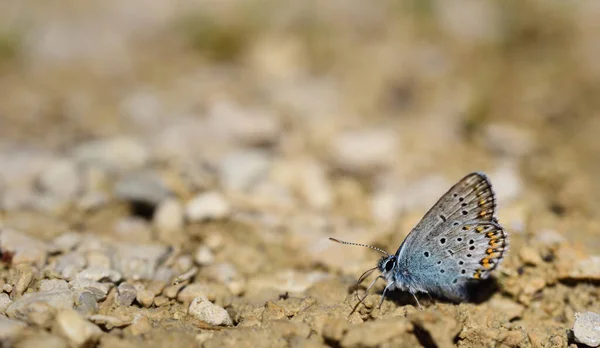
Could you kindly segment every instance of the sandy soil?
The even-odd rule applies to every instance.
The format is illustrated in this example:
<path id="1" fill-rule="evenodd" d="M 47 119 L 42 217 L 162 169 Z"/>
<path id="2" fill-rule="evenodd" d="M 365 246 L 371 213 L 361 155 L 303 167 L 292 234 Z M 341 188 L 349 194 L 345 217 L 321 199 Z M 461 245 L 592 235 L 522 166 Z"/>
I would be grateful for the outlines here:
<path id="1" fill-rule="evenodd" d="M 562 347 L 581 344 L 573 329 L 577 312 L 600 312 L 600 98 L 600 32 L 597 2 L 545 2 L 347 1 L 146 1 L 143 6 L 120 1 L 10 1 L 0 2 L 0 307 L 0 339 L 4 346 L 89 347 L 323 347 Z M 369 280 L 357 287 L 356 279 L 380 260 L 377 251 L 332 243 L 328 237 L 370 244 L 393 252 L 432 204 L 456 181 L 473 170 L 488 173 L 498 198 L 497 216 L 510 236 L 510 251 L 493 278 L 479 283 L 474 302 L 457 304 L 420 295 L 421 310 L 409 294 L 394 291 L 378 309 L 383 283 L 378 283 L 355 312 L 357 290 L 362 295 Z"/>

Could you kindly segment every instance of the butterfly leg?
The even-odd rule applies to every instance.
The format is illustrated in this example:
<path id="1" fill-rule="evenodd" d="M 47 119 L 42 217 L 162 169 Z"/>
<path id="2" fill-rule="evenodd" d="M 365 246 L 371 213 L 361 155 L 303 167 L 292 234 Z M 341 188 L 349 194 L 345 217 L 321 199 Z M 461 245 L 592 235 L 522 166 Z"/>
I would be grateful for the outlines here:
<path id="1" fill-rule="evenodd" d="M 380 308 L 384 300 L 386 294 L 391 285 L 393 285 L 393 282 L 392 282 L 388 284 L 385 288 L 382 294 L 382 296 L 379 304 L 379 308 Z"/>
<path id="2" fill-rule="evenodd" d="M 419 308 L 420 309 L 422 310 L 423 308 L 420 304 L 414 292 L 410 291 L 411 295 L 413 296 L 416 301 Z"/>

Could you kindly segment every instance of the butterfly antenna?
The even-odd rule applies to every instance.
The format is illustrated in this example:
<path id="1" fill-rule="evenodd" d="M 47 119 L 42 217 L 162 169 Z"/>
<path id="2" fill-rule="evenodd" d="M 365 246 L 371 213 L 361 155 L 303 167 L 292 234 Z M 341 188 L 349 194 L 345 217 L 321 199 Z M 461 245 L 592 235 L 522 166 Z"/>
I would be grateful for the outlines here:
<path id="1" fill-rule="evenodd" d="M 329 239 L 333 241 L 341 244 L 352 245 L 370 248 L 374 250 L 378 251 L 388 256 L 389 256 L 389 253 L 386 251 L 377 247 L 365 244 L 355 243 L 343 241 L 339 240 L 335 238 L 329 237 Z"/>

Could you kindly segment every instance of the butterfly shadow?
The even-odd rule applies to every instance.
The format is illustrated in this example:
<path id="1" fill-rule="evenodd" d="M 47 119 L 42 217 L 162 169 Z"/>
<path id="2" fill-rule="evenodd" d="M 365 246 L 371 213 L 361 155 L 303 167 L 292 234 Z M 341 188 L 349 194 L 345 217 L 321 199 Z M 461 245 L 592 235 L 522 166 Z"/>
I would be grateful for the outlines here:
<path id="1" fill-rule="evenodd" d="M 480 280 L 476 282 L 467 283 L 466 289 L 469 302 L 477 304 L 480 304 L 488 301 L 493 295 L 499 291 L 499 285 L 495 277 L 488 277 L 490 278 Z"/>
<path id="2" fill-rule="evenodd" d="M 466 287 L 466 293 L 467 302 L 476 304 L 480 304 L 488 301 L 493 295 L 499 291 L 499 286 L 497 280 L 493 277 L 468 283 Z M 393 291 L 386 294 L 386 298 L 401 306 L 409 305 L 418 306 L 413 295 L 405 291 Z M 422 293 L 416 294 L 416 295 L 420 304 L 425 308 L 438 302 L 447 303 L 458 303 L 438 296 Z"/>

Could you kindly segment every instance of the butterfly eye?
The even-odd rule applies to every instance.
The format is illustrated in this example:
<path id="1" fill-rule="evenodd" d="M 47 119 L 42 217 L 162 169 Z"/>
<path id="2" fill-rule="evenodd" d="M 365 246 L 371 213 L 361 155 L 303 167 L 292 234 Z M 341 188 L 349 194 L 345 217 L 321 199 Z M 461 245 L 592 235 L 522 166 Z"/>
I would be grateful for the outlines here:
<path id="1" fill-rule="evenodd" d="M 394 266 L 394 260 L 391 260 L 387 262 L 385 266 L 385 270 L 388 272 L 392 270 Z"/>

